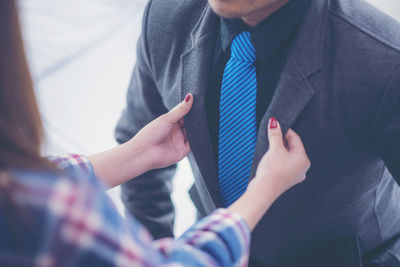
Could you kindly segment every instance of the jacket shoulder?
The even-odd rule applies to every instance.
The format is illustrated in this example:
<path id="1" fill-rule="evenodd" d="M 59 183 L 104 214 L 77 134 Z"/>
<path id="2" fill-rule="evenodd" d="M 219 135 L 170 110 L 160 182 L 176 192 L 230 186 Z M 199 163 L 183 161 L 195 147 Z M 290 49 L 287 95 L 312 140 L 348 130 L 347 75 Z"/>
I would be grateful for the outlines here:
<path id="1" fill-rule="evenodd" d="M 158 85 L 162 84 L 167 80 L 172 79 L 172 75 L 179 75 L 179 70 L 181 55 L 193 46 L 191 33 L 202 19 L 203 14 L 208 9 L 208 4 L 207 0 L 149 0 L 144 16 L 142 36 L 145 40 L 146 48 L 151 64 L 154 79 Z"/>
<path id="2" fill-rule="evenodd" d="M 152 37 L 156 37 L 157 39 L 163 36 L 168 38 L 168 37 L 180 35 L 189 35 L 199 19 L 204 10 L 208 5 L 207 0 L 152 0 L 149 4 L 148 19 L 147 17 L 148 34 Z M 151 35 L 155 34 L 155 36 Z"/>
<path id="3" fill-rule="evenodd" d="M 376 42 L 399 53 L 400 53 L 400 23 L 396 20 L 369 3 L 363 0 L 354 0 L 350 1 L 346 0 L 332 0 L 331 3 L 330 14 L 343 22 L 348 24 L 350 33 L 352 31 L 357 32 L 356 36 L 362 36 L 365 38 L 369 38 L 372 42 Z"/>

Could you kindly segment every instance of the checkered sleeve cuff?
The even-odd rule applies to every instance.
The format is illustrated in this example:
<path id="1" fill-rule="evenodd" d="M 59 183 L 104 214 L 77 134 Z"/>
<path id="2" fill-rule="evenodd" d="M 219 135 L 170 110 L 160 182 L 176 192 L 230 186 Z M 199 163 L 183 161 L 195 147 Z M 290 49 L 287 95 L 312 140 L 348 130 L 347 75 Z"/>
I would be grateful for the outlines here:
<path id="1" fill-rule="evenodd" d="M 248 227 L 244 220 L 240 216 L 225 209 L 218 209 L 209 216 L 205 217 L 197 223 L 182 236 L 181 240 L 190 245 L 200 249 L 212 256 L 214 261 L 218 263 L 219 266 L 247 266 L 248 262 L 250 241 L 250 232 Z"/>
<path id="2" fill-rule="evenodd" d="M 57 157 L 52 156 L 47 158 L 53 162 L 62 170 L 64 170 L 76 175 L 94 175 L 94 170 L 92 165 L 88 158 L 86 156 L 78 154 L 67 154 Z"/>

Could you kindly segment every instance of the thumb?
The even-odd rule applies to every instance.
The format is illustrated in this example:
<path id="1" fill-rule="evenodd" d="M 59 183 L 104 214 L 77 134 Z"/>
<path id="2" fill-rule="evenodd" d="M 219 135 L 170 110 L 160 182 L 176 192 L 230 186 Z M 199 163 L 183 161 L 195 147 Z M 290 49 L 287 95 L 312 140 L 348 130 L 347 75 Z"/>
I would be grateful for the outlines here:
<path id="1" fill-rule="evenodd" d="M 187 94 L 184 100 L 173 108 L 173 109 L 169 111 L 166 115 L 167 120 L 171 123 L 176 123 L 181 119 L 188 113 L 189 113 L 192 107 L 193 103 L 193 95 L 191 94 Z"/>
<path id="2" fill-rule="evenodd" d="M 272 117 L 269 121 L 268 134 L 268 138 L 270 146 L 270 149 L 274 149 L 284 147 L 282 130 L 281 129 L 279 122 L 275 119 L 277 118 Z"/>

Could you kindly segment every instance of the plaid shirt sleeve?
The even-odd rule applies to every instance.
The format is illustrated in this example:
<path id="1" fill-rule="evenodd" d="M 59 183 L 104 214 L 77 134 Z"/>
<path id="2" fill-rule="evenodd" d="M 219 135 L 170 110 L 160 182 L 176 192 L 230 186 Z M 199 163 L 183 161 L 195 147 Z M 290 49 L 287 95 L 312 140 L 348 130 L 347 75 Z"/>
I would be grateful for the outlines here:
<path id="1" fill-rule="evenodd" d="M 43 251 L 37 260 L 38 266 L 54 266 L 60 263 L 83 266 L 243 266 L 247 266 L 249 251 L 250 235 L 248 227 L 241 217 L 224 209 L 220 209 L 198 222 L 178 239 L 163 239 L 154 241 L 148 231 L 136 220 L 129 216 L 124 220 L 117 212 L 111 201 L 105 193 L 104 188 L 94 175 L 93 168 L 88 160 L 83 156 L 70 154 L 62 158 L 52 158 L 59 166 L 73 173 L 79 174 L 76 179 L 60 179 L 54 184 L 48 203 L 49 212 L 57 227 L 53 227 Z M 82 173 L 90 179 L 84 179 Z"/>
<path id="2" fill-rule="evenodd" d="M 58 157 L 54 156 L 49 156 L 48 159 L 57 165 L 60 169 L 68 172 L 73 175 L 78 176 L 88 176 L 86 175 L 93 176 L 94 174 L 94 170 L 92 165 L 87 157 L 83 155 L 75 154 L 66 154 Z"/>

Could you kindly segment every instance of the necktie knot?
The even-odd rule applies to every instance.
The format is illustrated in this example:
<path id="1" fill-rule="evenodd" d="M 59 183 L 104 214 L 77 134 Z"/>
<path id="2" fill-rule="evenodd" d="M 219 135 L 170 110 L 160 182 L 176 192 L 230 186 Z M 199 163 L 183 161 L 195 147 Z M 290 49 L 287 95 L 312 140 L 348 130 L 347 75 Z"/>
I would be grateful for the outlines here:
<path id="1" fill-rule="evenodd" d="M 252 63 L 254 62 L 256 58 L 255 49 L 251 41 L 251 37 L 249 32 L 243 32 L 239 34 L 233 39 L 231 46 L 231 57 L 236 59 L 240 61 L 250 62 Z"/>

